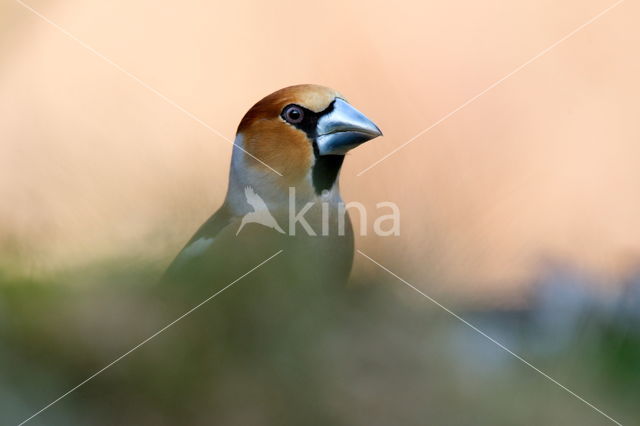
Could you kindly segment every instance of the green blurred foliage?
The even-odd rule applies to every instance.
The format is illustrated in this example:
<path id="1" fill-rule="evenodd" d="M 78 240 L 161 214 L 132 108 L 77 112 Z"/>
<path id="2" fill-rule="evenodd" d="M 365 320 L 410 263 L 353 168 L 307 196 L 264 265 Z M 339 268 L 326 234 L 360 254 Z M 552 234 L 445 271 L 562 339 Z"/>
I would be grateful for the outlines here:
<path id="1" fill-rule="evenodd" d="M 118 424 L 153 425 L 384 425 L 469 424 L 478 425 L 551 424 L 607 424 L 605 418 L 411 290 L 385 278 L 361 277 L 346 289 L 310 298 L 306 291 L 249 287 L 242 280 L 32 420 L 33 425 Z M 17 424 L 121 355 L 217 289 L 164 289 L 155 285 L 161 272 L 152 266 L 136 267 L 133 261 L 119 261 L 71 272 L 44 281 L 6 274 L 0 276 L 0 424 Z M 526 312 L 510 313 L 459 308 L 461 313 L 558 380 L 624 424 L 637 424 L 640 393 L 640 337 L 619 322 L 606 317 L 593 319 L 559 350 L 538 352 L 530 350 L 539 335 Z"/>

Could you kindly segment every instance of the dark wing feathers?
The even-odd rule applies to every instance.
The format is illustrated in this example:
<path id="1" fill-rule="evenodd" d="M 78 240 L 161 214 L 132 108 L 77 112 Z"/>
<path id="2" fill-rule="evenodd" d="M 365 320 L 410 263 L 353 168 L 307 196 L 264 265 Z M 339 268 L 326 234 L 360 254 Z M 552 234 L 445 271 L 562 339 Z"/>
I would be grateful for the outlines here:
<path id="1" fill-rule="evenodd" d="M 197 266 L 200 257 L 198 253 L 190 254 L 189 250 L 192 245 L 200 240 L 203 241 L 214 239 L 232 222 L 233 218 L 225 204 L 220 209 L 209 218 L 197 231 L 186 244 L 169 266 L 163 277 L 163 281 L 179 278 L 191 269 Z M 202 251 L 206 251 L 206 245 Z"/>

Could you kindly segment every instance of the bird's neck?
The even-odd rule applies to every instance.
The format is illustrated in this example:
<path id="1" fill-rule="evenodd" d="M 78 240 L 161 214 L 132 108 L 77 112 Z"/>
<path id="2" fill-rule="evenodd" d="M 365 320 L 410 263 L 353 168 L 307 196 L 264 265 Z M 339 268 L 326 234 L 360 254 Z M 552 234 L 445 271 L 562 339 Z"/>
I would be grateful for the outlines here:
<path id="1" fill-rule="evenodd" d="M 254 210 L 248 203 L 245 194 L 245 188 L 250 187 L 264 201 L 272 215 L 289 215 L 292 208 L 298 211 L 303 208 L 309 203 L 316 204 L 327 204 L 331 207 L 337 207 L 342 201 L 339 188 L 339 171 L 345 156 L 316 156 L 312 167 L 306 175 L 294 182 L 288 181 L 285 176 L 280 176 L 273 171 L 265 167 L 251 167 L 255 164 L 238 143 L 237 139 L 232 156 L 228 188 L 225 203 L 233 216 L 241 216 Z"/>

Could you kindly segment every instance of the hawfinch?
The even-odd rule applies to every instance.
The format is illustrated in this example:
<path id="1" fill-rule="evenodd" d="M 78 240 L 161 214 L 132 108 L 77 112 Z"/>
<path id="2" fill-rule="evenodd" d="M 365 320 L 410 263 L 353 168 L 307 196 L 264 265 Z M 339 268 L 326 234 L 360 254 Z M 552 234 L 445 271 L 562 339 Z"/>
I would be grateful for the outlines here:
<path id="1" fill-rule="evenodd" d="M 351 149 L 382 134 L 377 126 L 349 103 L 338 92 L 322 86 L 307 84 L 288 87 L 272 93 L 255 104 L 243 117 L 237 130 L 231 161 L 228 189 L 224 203 L 199 229 L 172 263 L 166 275 L 168 279 L 213 284 L 221 288 L 281 249 L 281 254 L 251 274 L 255 281 L 284 281 L 303 286 L 347 281 L 353 259 L 353 232 L 339 192 L 338 176 L 346 154 Z"/>

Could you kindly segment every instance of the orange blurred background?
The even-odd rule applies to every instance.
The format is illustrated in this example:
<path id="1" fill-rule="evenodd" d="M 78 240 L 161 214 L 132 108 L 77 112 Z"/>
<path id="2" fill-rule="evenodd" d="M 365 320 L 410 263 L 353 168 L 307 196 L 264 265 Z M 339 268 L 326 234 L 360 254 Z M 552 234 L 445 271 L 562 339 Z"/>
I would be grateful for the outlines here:
<path id="1" fill-rule="evenodd" d="M 466 1 L 389 3 L 380 1 L 326 2 L 189 2 L 185 3 L 34 1 L 27 4 L 116 64 L 109 64 L 14 0 L 0 4 L 0 249 L 3 261 L 38 273 L 74 267 L 112 257 L 132 255 L 140 259 L 170 259 L 190 235 L 222 202 L 226 188 L 231 145 L 118 69 L 124 69 L 231 139 L 244 112 L 264 95 L 289 84 L 316 83 L 334 87 L 379 125 L 386 135 L 350 153 L 340 179 L 345 200 L 363 201 L 374 213 L 376 201 L 395 201 L 402 210 L 401 237 L 360 237 L 356 245 L 414 284 L 428 281 L 444 290 L 474 298 L 519 296 L 542 259 L 558 257 L 594 271 L 604 282 L 624 272 L 640 250 L 640 128 L 637 114 L 640 32 L 636 22 L 640 7 L 635 1 L 621 4 L 360 177 L 358 173 L 614 3 L 604 0 L 557 2 Z M 361 273 L 375 267 L 358 257 L 355 270 Z"/>

